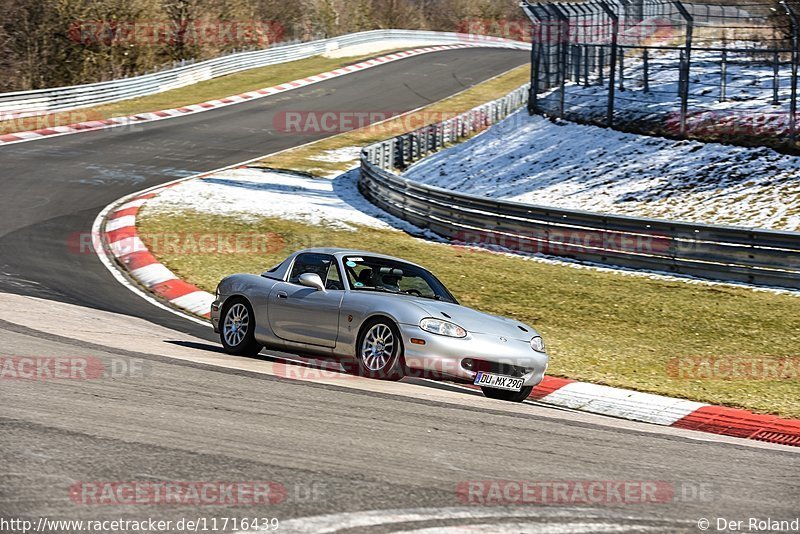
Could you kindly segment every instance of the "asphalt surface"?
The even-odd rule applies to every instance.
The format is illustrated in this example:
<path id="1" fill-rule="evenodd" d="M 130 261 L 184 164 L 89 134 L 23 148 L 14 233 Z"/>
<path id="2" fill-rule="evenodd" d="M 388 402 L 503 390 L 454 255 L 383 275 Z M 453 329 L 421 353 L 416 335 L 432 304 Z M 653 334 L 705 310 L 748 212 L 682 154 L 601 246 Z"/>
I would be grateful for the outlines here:
<path id="1" fill-rule="evenodd" d="M 157 519 L 278 517 L 285 532 L 315 532 L 352 525 L 360 512 L 374 511 L 381 525 L 352 531 L 385 532 L 475 524 L 480 532 L 695 532 L 698 519 L 790 518 L 797 513 L 798 491 L 796 480 L 800 459 L 796 450 L 730 439 L 725 443 L 703 434 L 556 410 L 531 403 L 514 404 L 488 400 L 479 394 L 418 382 L 396 384 L 328 373 L 326 383 L 314 382 L 313 373 L 290 373 L 265 357 L 245 359 L 218 354 L 216 346 L 187 340 L 157 326 L 148 331 L 136 320 L 45 300 L 23 306 L 41 315 L 40 306 L 49 306 L 53 313 L 47 333 L 0 319 L 0 342 L 22 357 L 89 356 L 108 362 L 142 361 L 141 371 L 113 379 L 33 381 L 4 381 L 0 449 L 4 467 L 0 498 L 3 516 L 58 519 Z M 75 503 L 69 495 L 74 485 L 92 482 L 271 481 L 286 495 L 282 502 L 257 506 L 149 504 L 118 505 L 119 495 L 106 496 L 111 504 Z M 658 498 L 642 503 L 635 497 L 623 502 L 602 498 L 588 506 L 569 498 L 545 498 L 546 505 L 527 504 L 513 493 L 506 497 L 482 491 L 465 500 L 464 485 L 484 481 L 583 481 L 651 483 L 659 486 Z M 406 521 L 402 515 L 422 507 L 428 514 Z M 460 518 L 462 510 L 489 517 Z M 308 518 L 326 514 L 333 516 L 323 521 Z"/>
<path id="2" fill-rule="evenodd" d="M 209 330 L 151 306 L 117 283 L 92 253 L 79 254 L 69 247 L 70 236 L 89 231 L 98 211 L 119 197 L 168 180 L 205 171 L 313 140 L 316 135 L 290 136 L 271 131 L 274 113 L 287 109 L 408 110 L 439 99 L 526 61 L 527 53 L 502 50 L 458 50 L 411 58 L 266 99 L 137 127 L 54 138 L 0 148 L 0 356 L 40 357 L 87 356 L 109 365 L 141 360 L 143 371 L 94 380 L 0 380 L 0 532 L 19 532 L 2 519 L 149 519 L 278 517 L 282 532 L 321 532 L 333 528 L 380 532 L 454 532 L 471 523 L 480 532 L 698 532 L 697 519 L 726 519 L 792 519 L 797 516 L 799 459 L 798 450 L 552 409 L 531 403 L 512 405 L 446 386 L 419 382 L 394 384 L 353 378 L 287 379 L 287 366 L 270 358 L 236 359 L 220 353 Z M 257 506 L 76 504 L 69 494 L 76 483 L 100 481 L 271 481 L 286 492 L 279 503 Z M 476 480 L 647 482 L 666 490 L 656 502 L 594 502 L 590 507 L 572 499 L 550 499 L 547 505 L 523 505 L 512 497 L 488 503 L 465 499 L 457 490 Z"/>

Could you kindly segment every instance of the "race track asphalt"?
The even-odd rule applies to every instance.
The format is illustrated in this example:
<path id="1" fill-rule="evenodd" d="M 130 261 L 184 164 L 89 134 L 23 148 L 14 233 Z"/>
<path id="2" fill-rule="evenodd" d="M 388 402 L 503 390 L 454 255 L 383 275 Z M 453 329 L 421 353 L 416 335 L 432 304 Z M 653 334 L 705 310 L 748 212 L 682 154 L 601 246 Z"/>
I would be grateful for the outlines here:
<path id="1" fill-rule="evenodd" d="M 699 518 L 718 519 L 792 519 L 798 514 L 800 461 L 799 449 L 739 440 L 556 409 L 530 402 L 511 405 L 450 386 L 417 381 L 390 383 L 326 374 L 322 378 L 272 356 L 239 360 L 221 353 L 210 330 L 152 306 L 119 284 L 92 253 L 79 254 L 69 247 L 70 236 L 89 231 L 98 212 L 115 199 L 143 188 L 304 143 L 325 134 L 294 136 L 274 132 L 271 119 L 279 110 L 407 110 L 437 100 L 527 61 L 526 52 L 478 49 L 434 53 L 392 63 L 280 95 L 199 114 L 123 129 L 74 135 L 0 147 L 0 357 L 92 357 L 106 364 L 142 361 L 142 372 L 96 380 L 0 380 L 0 518 L 55 519 L 148 519 L 278 517 L 283 523 L 278 532 L 318 532 L 347 527 L 349 532 L 395 532 L 425 529 L 430 534 L 460 531 L 468 523 L 481 532 L 696 532 Z M 101 481 L 273 481 L 285 489 L 287 498 L 275 505 L 76 505 L 69 492 L 77 483 Z M 598 502 L 588 505 L 551 498 L 547 505 L 522 505 L 512 498 L 498 504 L 464 500 L 457 490 L 478 479 L 613 483 L 623 481 L 654 483 L 664 491 L 656 502 Z"/>

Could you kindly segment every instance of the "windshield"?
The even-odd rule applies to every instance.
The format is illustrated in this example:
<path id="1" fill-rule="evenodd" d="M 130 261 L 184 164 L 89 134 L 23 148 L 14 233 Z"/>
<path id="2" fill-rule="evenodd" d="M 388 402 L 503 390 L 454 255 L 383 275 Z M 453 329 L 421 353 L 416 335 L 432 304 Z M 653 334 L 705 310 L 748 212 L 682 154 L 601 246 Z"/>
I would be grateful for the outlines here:
<path id="1" fill-rule="evenodd" d="M 457 303 L 453 296 L 435 276 L 425 269 L 406 263 L 394 260 L 365 256 L 348 256 L 343 258 L 344 267 L 350 286 L 353 290 L 370 291 L 379 291 L 416 296 Z"/>

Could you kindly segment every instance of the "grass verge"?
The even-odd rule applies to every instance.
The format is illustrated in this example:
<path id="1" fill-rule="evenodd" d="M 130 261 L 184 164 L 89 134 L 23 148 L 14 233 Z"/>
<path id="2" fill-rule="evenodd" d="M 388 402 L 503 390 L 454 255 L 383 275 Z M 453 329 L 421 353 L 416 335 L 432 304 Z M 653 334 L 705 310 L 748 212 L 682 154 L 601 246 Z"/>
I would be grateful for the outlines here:
<path id="1" fill-rule="evenodd" d="M 67 125 L 80 122 L 132 115 L 147 112 L 174 108 L 226 97 L 241 93 L 272 86 L 339 68 L 381 55 L 389 54 L 397 50 L 387 50 L 381 52 L 349 57 L 331 58 L 320 56 L 248 70 L 156 94 L 88 108 L 31 117 L 0 121 L 0 134 L 4 134 Z"/>

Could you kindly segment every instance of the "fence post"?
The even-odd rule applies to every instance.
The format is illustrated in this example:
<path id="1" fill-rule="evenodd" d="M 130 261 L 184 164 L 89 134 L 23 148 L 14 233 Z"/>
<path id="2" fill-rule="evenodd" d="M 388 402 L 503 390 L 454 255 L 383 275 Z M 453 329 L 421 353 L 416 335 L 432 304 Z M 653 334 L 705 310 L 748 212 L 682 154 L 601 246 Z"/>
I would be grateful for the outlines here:
<path id="1" fill-rule="evenodd" d="M 779 83 L 779 68 L 780 62 L 779 55 L 776 50 L 773 54 L 773 75 L 772 84 L 773 94 L 772 105 L 779 105 L 779 95 L 778 91 Z"/>
<path id="2" fill-rule="evenodd" d="M 531 115 L 535 113 L 537 108 L 537 97 L 539 89 L 540 77 L 541 58 L 543 43 L 542 39 L 544 18 L 538 15 L 528 0 L 521 4 L 526 15 L 529 19 L 531 23 L 531 80 L 528 99 L 528 111 Z"/>
<path id="3" fill-rule="evenodd" d="M 563 118 L 564 114 L 565 100 L 565 84 L 568 73 L 568 67 L 567 63 L 568 59 L 569 43 L 569 17 L 565 15 L 561 8 L 554 4 L 548 4 L 548 6 L 555 15 L 559 22 L 558 27 L 558 44 L 557 48 L 558 54 L 558 62 L 557 81 L 560 87 L 559 96 L 559 118 Z"/>
<path id="4" fill-rule="evenodd" d="M 648 48 L 643 48 L 643 90 L 645 93 L 649 93 L 649 55 Z"/>
<path id="5" fill-rule="evenodd" d="M 794 148 L 796 137 L 796 122 L 797 100 L 798 70 L 798 63 L 800 60 L 800 27 L 798 24 L 798 18 L 792 6 L 788 5 L 785 1 L 781 1 L 786 13 L 790 20 L 792 32 L 792 60 L 790 104 L 789 119 L 789 130 L 790 140 Z"/>
<path id="6" fill-rule="evenodd" d="M 605 1 L 600 1 L 600 5 L 612 21 L 611 48 L 611 54 L 609 64 L 609 82 L 607 110 L 607 118 L 606 120 L 608 128 L 613 126 L 614 101 L 615 91 L 615 73 L 617 58 L 617 46 L 619 26 L 619 17 Z"/>
<path id="7" fill-rule="evenodd" d="M 685 21 L 687 26 L 686 31 L 686 37 L 685 50 L 683 54 L 683 60 L 680 65 L 681 73 L 680 96 L 681 100 L 680 115 L 680 135 L 685 137 L 686 129 L 686 121 L 688 109 L 689 83 L 689 76 L 691 61 L 693 26 L 694 21 L 692 16 L 681 2 L 680 0 L 674 0 L 674 4 Z"/>
<path id="8" fill-rule="evenodd" d="M 721 57 L 721 67 L 720 90 L 720 102 L 724 102 L 726 100 L 727 78 L 727 50 L 723 50 Z"/>
<path id="9" fill-rule="evenodd" d="M 587 36 L 588 30 L 586 21 L 590 19 L 592 12 L 592 7 L 577 3 L 572 6 L 578 14 L 574 25 L 575 29 L 575 45 L 577 49 L 578 59 L 579 63 L 582 67 L 584 81 L 584 85 L 588 87 L 590 83 L 589 79 L 590 67 L 589 47 L 586 45 L 591 41 L 591 36 Z M 580 73 L 578 73 L 576 81 L 580 85 Z"/>

